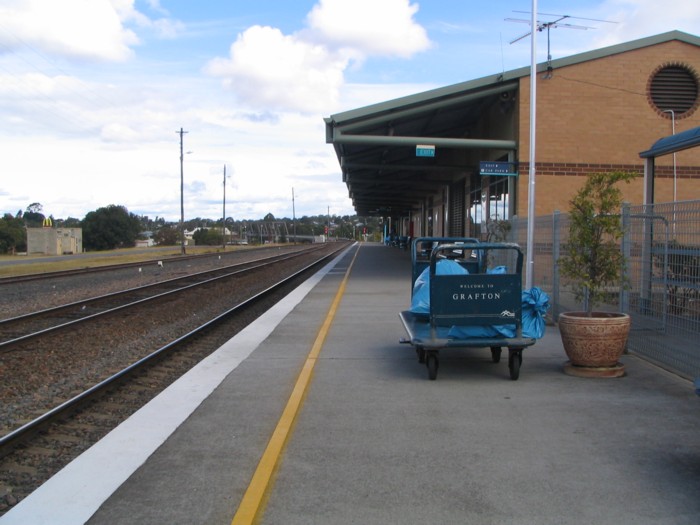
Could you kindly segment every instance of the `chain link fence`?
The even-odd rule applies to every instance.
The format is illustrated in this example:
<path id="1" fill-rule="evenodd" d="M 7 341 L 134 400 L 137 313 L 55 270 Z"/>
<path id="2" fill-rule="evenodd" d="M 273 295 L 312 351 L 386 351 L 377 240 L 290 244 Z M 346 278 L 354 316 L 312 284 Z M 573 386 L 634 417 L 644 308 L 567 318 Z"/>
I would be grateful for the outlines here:
<path id="1" fill-rule="evenodd" d="M 625 255 L 628 286 L 619 285 L 610 289 L 605 303 L 595 309 L 628 313 L 633 320 L 627 349 L 687 378 L 700 377 L 700 347 L 692 342 L 700 340 L 700 200 L 642 206 L 625 206 L 620 214 L 626 233 L 619 247 Z M 549 294 L 552 307 L 549 314 L 551 321 L 555 321 L 562 311 L 583 310 L 583 305 L 575 299 L 570 284 L 559 272 L 557 261 L 561 256 L 568 238 L 569 220 L 568 215 L 556 212 L 550 216 L 535 218 L 533 284 Z M 506 240 L 518 243 L 526 252 L 527 236 L 527 220 L 514 217 Z"/>

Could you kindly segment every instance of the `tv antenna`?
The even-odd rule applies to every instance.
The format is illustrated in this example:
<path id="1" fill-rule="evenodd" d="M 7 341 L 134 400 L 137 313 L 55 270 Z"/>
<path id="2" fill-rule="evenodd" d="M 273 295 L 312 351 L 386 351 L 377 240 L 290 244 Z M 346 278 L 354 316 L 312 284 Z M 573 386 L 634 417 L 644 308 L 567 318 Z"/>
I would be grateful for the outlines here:
<path id="1" fill-rule="evenodd" d="M 547 31 L 547 72 L 543 78 L 552 78 L 552 64 L 550 37 L 550 29 L 560 27 L 570 29 L 586 30 L 591 29 L 595 29 L 595 27 L 566 23 L 562 22 L 565 20 L 578 20 L 608 23 L 618 23 L 616 22 L 599 19 L 576 17 L 569 15 L 565 15 L 542 13 L 537 13 L 538 16 L 554 17 L 554 20 L 540 22 L 539 19 L 536 23 L 536 29 L 538 32 Z M 512 18 L 506 18 L 505 21 L 520 23 L 524 23 L 531 25 L 531 20 Z M 531 30 L 511 41 L 511 45 L 531 35 L 533 28 Z M 516 13 L 530 14 L 530 12 L 524 11 L 513 11 Z"/>

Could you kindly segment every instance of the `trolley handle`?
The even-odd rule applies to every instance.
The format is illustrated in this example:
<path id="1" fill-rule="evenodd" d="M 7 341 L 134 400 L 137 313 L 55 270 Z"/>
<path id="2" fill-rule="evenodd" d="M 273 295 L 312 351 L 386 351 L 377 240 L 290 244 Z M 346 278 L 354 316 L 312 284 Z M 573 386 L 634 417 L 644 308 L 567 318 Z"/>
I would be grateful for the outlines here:
<path id="1" fill-rule="evenodd" d="M 455 250 L 463 250 L 467 249 L 483 251 L 492 249 L 501 250 L 513 250 L 517 252 L 516 271 L 517 274 L 522 274 L 523 262 L 524 256 L 522 250 L 518 244 L 514 243 L 484 243 L 478 242 L 465 242 L 444 244 L 440 244 L 434 247 L 430 256 L 430 277 L 434 276 L 436 271 L 437 260 L 440 253 Z"/>

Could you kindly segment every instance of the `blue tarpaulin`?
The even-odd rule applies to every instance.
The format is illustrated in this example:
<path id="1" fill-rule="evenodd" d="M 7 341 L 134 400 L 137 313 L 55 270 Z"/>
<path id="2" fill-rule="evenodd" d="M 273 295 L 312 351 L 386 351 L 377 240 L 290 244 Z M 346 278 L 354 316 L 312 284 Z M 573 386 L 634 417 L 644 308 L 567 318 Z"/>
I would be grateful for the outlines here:
<path id="1" fill-rule="evenodd" d="M 418 314 L 429 314 L 430 310 L 430 290 L 429 286 L 430 276 L 430 268 L 426 267 L 415 281 L 413 290 L 412 301 L 410 312 Z M 436 267 L 435 271 L 437 275 L 466 275 L 470 273 L 457 262 L 447 259 L 442 259 L 437 261 Z"/>

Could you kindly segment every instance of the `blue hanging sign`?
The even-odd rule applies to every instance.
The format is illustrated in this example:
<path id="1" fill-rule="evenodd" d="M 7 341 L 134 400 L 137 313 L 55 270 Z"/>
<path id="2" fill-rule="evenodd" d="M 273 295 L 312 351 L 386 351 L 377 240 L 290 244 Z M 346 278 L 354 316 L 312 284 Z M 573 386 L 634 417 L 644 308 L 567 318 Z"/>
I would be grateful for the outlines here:
<path id="1" fill-rule="evenodd" d="M 517 174 L 515 167 L 515 163 L 511 162 L 480 161 L 480 176 L 516 176 Z"/>

